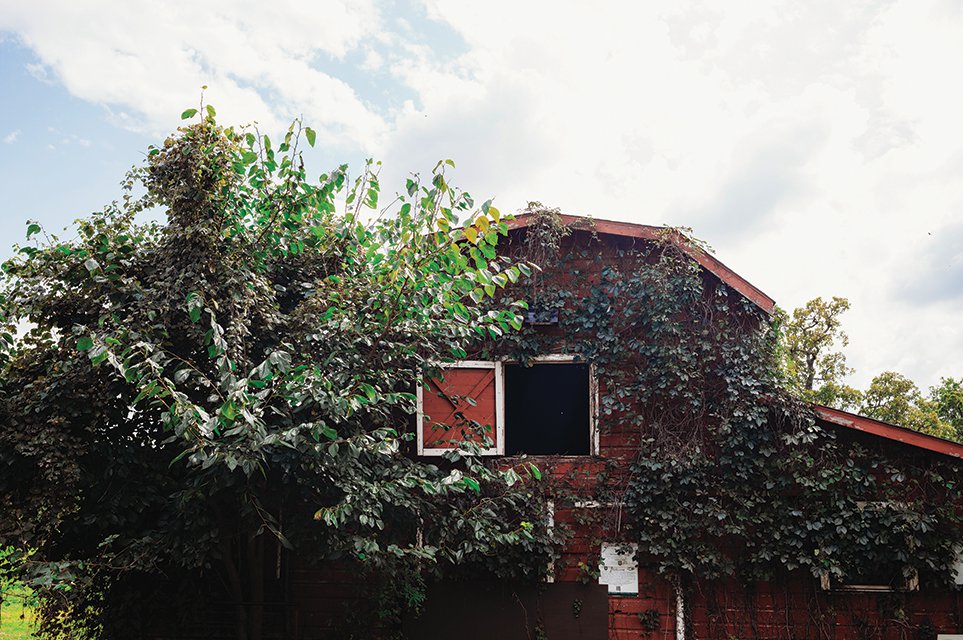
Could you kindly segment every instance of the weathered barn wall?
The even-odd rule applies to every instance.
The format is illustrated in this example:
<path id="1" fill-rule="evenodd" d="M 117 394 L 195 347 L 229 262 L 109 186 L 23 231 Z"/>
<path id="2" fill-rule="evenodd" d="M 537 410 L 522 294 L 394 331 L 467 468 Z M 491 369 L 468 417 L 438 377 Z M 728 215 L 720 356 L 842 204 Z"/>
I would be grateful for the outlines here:
<path id="1" fill-rule="evenodd" d="M 701 582 L 684 588 L 685 628 L 676 629 L 677 604 L 674 587 L 652 569 L 639 568 L 639 593 L 632 595 L 607 595 L 597 583 L 601 542 L 631 541 L 631 531 L 620 510 L 618 498 L 627 480 L 628 466 L 638 453 L 643 431 L 609 415 L 599 419 L 599 455 L 536 457 L 530 459 L 552 479 L 557 492 L 552 523 L 568 532 L 568 539 L 553 569 L 555 584 L 505 592 L 507 585 L 472 587 L 471 582 L 431 590 L 422 616 L 406 621 L 406 631 L 411 638 L 532 638 L 558 640 L 563 638 L 672 639 L 681 631 L 690 640 L 832 640 L 880 638 L 886 640 L 933 640 L 937 633 L 963 633 L 963 600 L 960 592 L 934 591 L 924 583 L 918 593 L 843 593 L 822 591 L 818 580 L 806 574 L 772 583 L 741 584 L 737 581 Z M 297 639 L 341 638 L 352 623 L 351 615 L 375 616 L 369 603 L 359 600 L 357 573 L 309 570 L 292 564 L 286 578 L 289 591 L 289 626 Z M 603 235 L 592 241 L 590 232 L 579 232 L 563 241 L 562 253 L 569 257 L 563 271 L 543 273 L 544 282 L 566 287 L 575 297 L 588 296 L 604 265 L 627 265 L 636 259 L 621 254 L 642 241 Z M 920 463 L 928 453 L 842 430 L 843 440 L 885 448 Z M 556 325 L 538 329 L 557 338 L 558 352 L 568 351 L 581 337 L 562 335 Z M 591 242 L 598 257 L 580 258 L 573 249 Z M 605 377 L 598 381 L 600 395 L 614 391 Z M 580 616 L 574 617 L 573 602 L 582 601 Z"/>

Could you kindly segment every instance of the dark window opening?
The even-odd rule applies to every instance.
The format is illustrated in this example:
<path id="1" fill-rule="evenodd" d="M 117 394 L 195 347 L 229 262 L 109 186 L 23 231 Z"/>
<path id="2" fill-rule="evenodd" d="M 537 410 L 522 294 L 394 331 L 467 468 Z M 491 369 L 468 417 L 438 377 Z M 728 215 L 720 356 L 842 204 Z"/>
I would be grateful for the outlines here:
<path id="1" fill-rule="evenodd" d="M 589 455 L 590 448 L 589 365 L 582 363 L 537 364 L 527 367 L 516 364 L 506 364 L 504 368 L 506 454 L 555 455 Z"/>

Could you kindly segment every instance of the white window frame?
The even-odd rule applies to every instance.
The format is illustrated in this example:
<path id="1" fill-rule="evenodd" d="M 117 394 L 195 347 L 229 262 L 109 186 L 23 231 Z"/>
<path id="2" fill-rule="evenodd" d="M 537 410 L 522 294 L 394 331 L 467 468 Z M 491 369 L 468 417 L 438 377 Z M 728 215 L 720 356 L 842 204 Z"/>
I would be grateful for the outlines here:
<path id="1" fill-rule="evenodd" d="M 495 379 L 496 424 L 493 426 L 496 436 L 495 446 L 481 451 L 482 456 L 505 455 L 505 407 L 504 364 L 520 364 L 517 360 L 484 361 L 480 360 L 465 360 L 435 365 L 441 369 L 473 368 L 478 369 L 495 369 Z M 598 424 L 599 388 L 594 363 L 587 363 L 589 367 L 588 375 L 589 411 L 589 456 L 596 456 L 600 455 L 600 441 Z M 417 403 L 417 454 L 425 456 L 440 456 L 455 449 L 442 447 L 426 447 L 424 440 L 424 385 L 419 384 L 416 391 Z M 586 363 L 581 357 L 571 354 L 544 354 L 526 361 L 530 364 L 559 364 Z M 582 457 L 581 455 L 562 457 Z"/>
<path id="2" fill-rule="evenodd" d="M 918 575 L 915 571 L 908 577 L 903 577 L 900 584 L 895 586 L 880 584 L 864 584 L 841 582 L 830 576 L 829 572 L 824 572 L 820 574 L 820 585 L 823 591 L 840 592 L 893 593 L 900 592 L 913 592 L 919 590 L 919 579 Z"/>
<path id="3" fill-rule="evenodd" d="M 495 446 L 480 451 L 481 455 L 504 455 L 504 385 L 503 366 L 500 361 L 463 360 L 451 363 L 447 363 L 436 365 L 441 369 L 457 369 L 461 368 L 482 369 L 494 369 L 495 377 L 495 405 L 496 411 L 495 420 L 496 424 L 492 425 L 495 431 Z M 449 447 L 426 447 L 424 439 L 425 426 L 424 401 L 424 384 L 419 384 L 416 391 L 417 413 L 417 454 L 425 456 L 441 456 L 446 453 L 459 450 Z"/>

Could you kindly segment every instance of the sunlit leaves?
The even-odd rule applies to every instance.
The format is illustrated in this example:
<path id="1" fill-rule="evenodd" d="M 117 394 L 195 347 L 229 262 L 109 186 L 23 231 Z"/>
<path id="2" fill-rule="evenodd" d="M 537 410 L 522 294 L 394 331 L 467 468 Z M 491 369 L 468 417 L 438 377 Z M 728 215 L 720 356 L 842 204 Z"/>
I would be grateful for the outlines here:
<path id="1" fill-rule="evenodd" d="M 454 162 L 440 161 L 430 176 L 411 175 L 400 194 L 381 182 L 381 163 L 368 161 L 357 174 L 342 164 L 314 179 L 308 176 L 299 153 L 299 131 L 310 147 L 317 143 L 317 132 L 295 121 L 277 144 L 255 126 L 221 129 L 212 107 L 201 107 L 203 115 L 148 152 L 145 167 L 130 176 L 130 190 L 142 183 L 144 198 L 128 197 L 79 223 L 76 236 L 64 242 L 31 224 L 27 235 L 42 242 L 23 248 L 3 266 L 10 279 L 3 311 L 37 326 L 18 341 L 5 326 L 3 348 L 18 365 L 19 384 L 10 384 L 25 438 L 48 429 L 62 442 L 65 431 L 88 453 L 59 462 L 71 480 L 27 488 L 43 502 L 52 543 L 60 543 L 58 513 L 72 513 L 78 496 L 97 495 L 99 503 L 85 506 L 96 530 L 74 538 L 120 535 L 119 549 L 155 534 L 117 521 L 120 514 L 150 509 L 152 522 L 177 523 L 159 534 L 190 553 L 171 558 L 157 542 L 145 543 L 138 570 L 206 568 L 226 561 L 215 541 L 262 540 L 268 532 L 286 545 L 292 543 L 273 510 L 284 500 L 286 522 L 303 522 L 317 511 L 319 523 L 311 535 L 378 568 L 405 561 L 437 566 L 467 562 L 491 563 L 496 569 L 541 575 L 551 552 L 551 533 L 538 526 L 542 504 L 533 487 L 540 476 L 529 469 L 491 469 L 476 458 L 477 442 L 447 456 L 445 468 L 410 457 L 416 386 L 432 364 L 467 357 L 478 341 L 522 328 L 518 308 L 493 299 L 529 268 L 500 257 L 495 246 L 507 232 L 504 219 L 488 202 L 482 212 L 449 178 Z M 163 224 L 137 225 L 135 217 L 148 208 L 167 216 Z M 410 522 L 422 521 L 423 544 L 415 544 Z M 82 551 L 108 567 L 107 551 Z M 196 118 L 199 109 L 188 109 L 183 119 Z M 501 562 L 513 549 L 517 562 Z M 34 483 L 34 475 L 13 482 Z"/>

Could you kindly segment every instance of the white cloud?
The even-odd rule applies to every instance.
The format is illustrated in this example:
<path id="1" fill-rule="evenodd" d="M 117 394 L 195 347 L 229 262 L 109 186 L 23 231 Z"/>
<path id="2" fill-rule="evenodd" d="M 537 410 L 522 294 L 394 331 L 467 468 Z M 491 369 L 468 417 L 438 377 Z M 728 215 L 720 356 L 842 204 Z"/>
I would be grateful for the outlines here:
<path id="1" fill-rule="evenodd" d="M 467 3 L 430 1 L 430 15 L 450 23 L 469 43 L 470 51 L 456 60 L 422 59 L 397 71 L 418 91 L 423 106 L 400 117 L 390 149 L 392 164 L 444 154 L 460 160 L 462 182 L 496 193 L 509 209 L 535 198 L 572 212 L 649 223 L 689 224 L 716 247 L 721 258 L 790 309 L 815 296 L 846 295 L 854 304 L 845 321 L 852 339 L 848 352 L 860 385 L 882 369 L 897 368 L 926 386 L 942 375 L 963 375 L 963 323 L 958 322 L 962 293 L 944 288 L 954 298 L 907 301 L 896 293 L 908 278 L 933 278 L 926 233 L 942 234 L 959 216 L 963 202 L 963 140 L 959 136 L 963 86 L 950 80 L 949 61 L 963 59 L 963 15 L 938 2 L 660 2 L 618 6 L 555 2 L 550 11 L 530 3 Z"/>
<path id="2" fill-rule="evenodd" d="M 371 2 L 283 3 L 97 3 L 48 2 L 43 12 L 25 2 L 0 9 L 0 30 L 13 30 L 40 60 L 30 73 L 60 81 L 74 96 L 107 106 L 118 125 L 166 133 L 182 108 L 197 102 L 201 84 L 226 122 L 257 121 L 274 130 L 299 113 L 317 125 L 322 142 L 348 154 L 371 154 L 386 159 L 385 185 L 395 185 L 403 171 L 429 168 L 442 156 L 458 160 L 457 182 L 511 210 L 534 198 L 570 212 L 640 222 L 690 225 L 718 249 L 719 257 L 790 309 L 817 295 L 850 297 L 854 305 L 845 322 L 852 340 L 848 351 L 860 385 L 881 369 L 897 368 L 927 386 L 943 375 L 963 375 L 963 330 L 958 320 L 963 294 L 950 284 L 960 271 L 959 223 L 963 202 L 963 145 L 958 118 L 963 111 L 963 84 L 954 81 L 952 65 L 963 57 L 963 13 L 947 0 L 756 1 L 658 0 L 642 3 L 526 2 L 425 0 L 428 22 L 409 6 L 403 16 L 386 14 Z M 409 91 L 412 98 L 397 108 L 373 105 L 359 93 L 359 79 Z M 442 24 L 465 49 L 454 55 L 429 35 Z M 97 24 L 96 38 L 80 27 Z"/>
<path id="3" fill-rule="evenodd" d="M 14 31 L 42 62 L 30 66 L 33 74 L 54 75 L 74 95 L 94 103 L 123 107 L 129 117 L 116 120 L 120 125 L 160 134 L 172 129 L 182 108 L 198 102 L 202 85 L 209 85 L 206 97 L 229 122 L 259 121 L 267 130 L 278 130 L 293 116 L 305 113 L 335 142 L 371 148 L 384 125 L 381 119 L 367 108 L 344 82 L 315 68 L 311 63 L 319 53 L 340 59 L 366 39 L 378 25 L 377 13 L 371 2 L 340 1 L 305 3 L 289 0 L 271 3 L 216 1 L 200 3 L 119 3 L 103 0 L 81 3 L 64 0 L 43 3 L 43 10 L 31 3 L 7 3 L 0 12 L 0 30 Z"/>
<path id="4" fill-rule="evenodd" d="M 14 144 L 18 139 L 21 133 L 21 129 L 17 129 L 8 133 L 3 139 L 3 144 Z"/>

